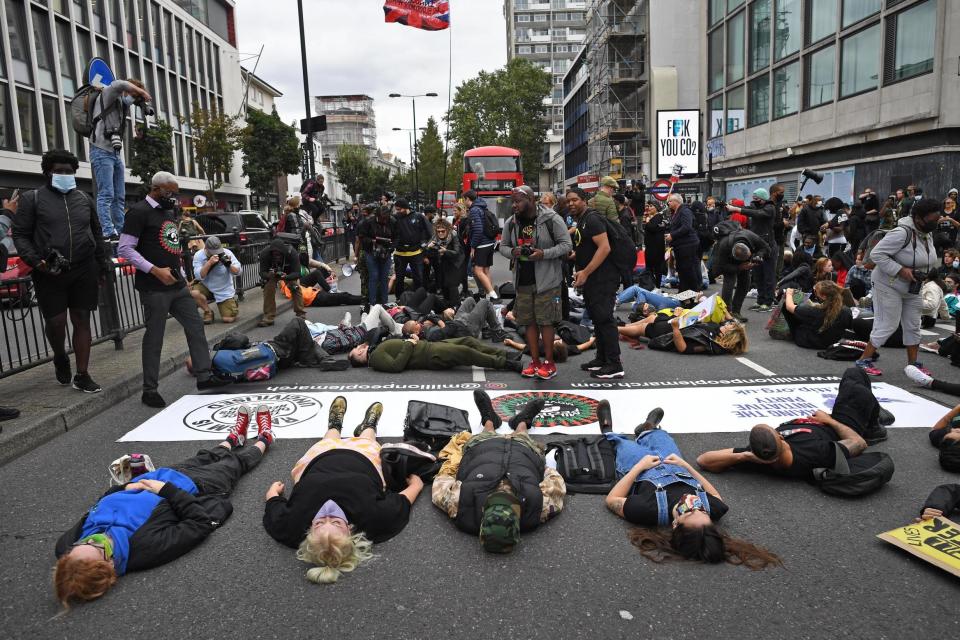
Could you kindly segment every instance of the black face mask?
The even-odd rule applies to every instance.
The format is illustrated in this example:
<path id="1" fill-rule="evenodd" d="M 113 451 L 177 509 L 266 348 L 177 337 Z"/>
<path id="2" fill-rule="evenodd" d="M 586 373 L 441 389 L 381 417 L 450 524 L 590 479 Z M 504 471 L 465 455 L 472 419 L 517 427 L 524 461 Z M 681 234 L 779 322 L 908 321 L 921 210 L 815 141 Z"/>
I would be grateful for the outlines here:
<path id="1" fill-rule="evenodd" d="M 939 217 L 935 220 L 929 220 L 925 218 L 915 219 L 915 225 L 920 232 L 929 233 L 934 231 L 938 228 L 939 224 Z"/>

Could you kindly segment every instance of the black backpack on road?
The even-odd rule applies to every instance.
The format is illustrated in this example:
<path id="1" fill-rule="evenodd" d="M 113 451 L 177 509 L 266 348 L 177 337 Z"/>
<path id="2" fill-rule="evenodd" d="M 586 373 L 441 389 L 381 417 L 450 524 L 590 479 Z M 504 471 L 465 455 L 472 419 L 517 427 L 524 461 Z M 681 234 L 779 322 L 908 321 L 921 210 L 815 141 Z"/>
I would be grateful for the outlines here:
<path id="1" fill-rule="evenodd" d="M 847 459 L 838 443 L 835 443 L 835 462 L 832 468 L 819 468 L 813 470 L 813 481 L 824 493 L 846 497 L 855 497 L 867 495 L 879 489 L 891 479 L 894 473 L 894 464 L 892 458 L 886 453 L 875 451 L 867 452 L 851 459 Z"/>
<path id="2" fill-rule="evenodd" d="M 556 450 L 557 470 L 564 479 L 568 493 L 607 494 L 616 482 L 616 458 L 615 445 L 603 435 L 578 437 L 574 439 L 562 440 L 548 442 L 546 446 L 547 454 L 552 449 Z"/>

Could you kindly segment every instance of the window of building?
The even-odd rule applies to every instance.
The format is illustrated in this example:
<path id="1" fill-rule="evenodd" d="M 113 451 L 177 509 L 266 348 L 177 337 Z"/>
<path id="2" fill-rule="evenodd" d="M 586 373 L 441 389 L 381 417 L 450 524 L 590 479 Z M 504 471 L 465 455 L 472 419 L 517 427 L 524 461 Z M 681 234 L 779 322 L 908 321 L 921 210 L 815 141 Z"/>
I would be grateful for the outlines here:
<path id="1" fill-rule="evenodd" d="M 72 14 L 73 20 L 82 25 L 86 26 L 88 25 L 87 6 L 87 2 L 84 0 L 72 0 L 73 7 Z"/>
<path id="2" fill-rule="evenodd" d="M 814 43 L 835 33 L 837 27 L 838 9 L 837 0 L 808 0 L 807 11 L 807 43 Z"/>
<path id="3" fill-rule="evenodd" d="M 744 95 L 744 86 L 741 85 L 726 92 L 726 133 L 732 133 L 743 129 L 745 124 Z"/>
<path id="4" fill-rule="evenodd" d="M 0 78 L 7 78 L 6 67 L 6 57 L 4 51 L 4 46 L 3 39 L 4 38 L 0 37 Z M 2 148 L 1 144 L 0 148 Z"/>
<path id="5" fill-rule="evenodd" d="M 770 63 L 771 26 L 770 22 L 771 14 L 771 0 L 756 0 L 750 6 L 749 55 L 749 72 L 753 73 L 766 67 Z"/>
<path id="6" fill-rule="evenodd" d="M 6 17 L 12 64 L 12 76 L 17 81 L 32 85 L 33 81 L 30 59 L 28 54 L 29 48 L 27 40 L 27 33 L 24 9 L 22 3 L 6 0 Z"/>
<path id="7" fill-rule="evenodd" d="M 58 106 L 60 101 L 55 97 L 43 95 L 42 100 L 46 145 L 47 149 L 63 149 L 65 145 L 61 118 Z"/>
<path id="8" fill-rule="evenodd" d="M 183 108 L 182 112 L 183 120 L 181 124 L 183 131 L 188 134 L 191 133 L 190 120 L 190 115 L 192 104 L 188 90 L 188 83 L 184 80 L 180 79 L 181 97 L 183 103 Z"/>
<path id="9" fill-rule="evenodd" d="M 549 53 L 549 46 L 547 45 L 536 45 L 534 51 L 536 53 L 540 54 Z"/>
<path id="10" fill-rule="evenodd" d="M 797 113 L 799 109 L 800 85 L 800 63 L 797 61 L 774 70 L 773 81 L 774 98 L 773 103 L 773 115 L 774 119 Z"/>
<path id="11" fill-rule="evenodd" d="M 122 20 L 121 0 L 114 0 L 110 8 L 110 21 L 113 28 L 114 41 L 120 43 L 124 43 L 124 28 Z"/>
<path id="12" fill-rule="evenodd" d="M 173 34 L 174 22 L 172 15 L 168 12 L 164 12 L 164 22 L 166 29 L 166 41 L 165 45 L 167 53 L 167 63 L 170 70 L 176 73 L 175 42 Z"/>
<path id="13" fill-rule="evenodd" d="M 936 18 L 936 3 L 929 0 L 895 15 L 887 20 L 888 37 L 886 51 L 885 82 L 894 82 L 929 72 L 933 70 Z M 894 45 L 890 45 L 892 34 Z"/>
<path id="14" fill-rule="evenodd" d="M 180 121 L 183 114 L 183 110 L 180 102 L 179 91 L 179 82 L 172 78 L 170 83 L 171 103 L 171 115 L 170 122 L 176 131 L 177 130 L 181 129 L 181 122 Z"/>
<path id="15" fill-rule="evenodd" d="M 516 17 L 516 22 L 520 23 L 529 22 L 530 22 L 530 15 L 528 14 L 517 14 Z"/>
<path id="16" fill-rule="evenodd" d="M 215 45 L 211 45 L 212 59 L 216 81 L 216 85 L 214 90 L 218 93 L 222 92 L 221 76 L 220 53 L 219 47 Z"/>
<path id="17" fill-rule="evenodd" d="M 93 18 L 93 26 L 95 31 L 100 34 L 105 36 L 108 35 L 105 11 L 105 4 L 107 0 L 91 0 L 91 7 Z"/>
<path id="18" fill-rule="evenodd" d="M 173 117 L 168 118 L 167 99 L 167 72 L 158 68 L 158 93 L 152 94 L 154 98 L 154 104 L 159 118 L 173 124 Z"/>
<path id="19" fill-rule="evenodd" d="M 159 6 L 155 3 L 151 3 L 151 33 L 153 41 L 154 60 L 158 64 L 163 64 L 161 27 Z"/>
<path id="20" fill-rule="evenodd" d="M 728 13 L 731 12 L 738 7 L 743 4 L 745 0 L 727 0 L 727 9 Z"/>
<path id="21" fill-rule="evenodd" d="M 547 18 L 548 18 L 546 14 L 535 14 L 534 17 L 533 22 L 547 22 Z"/>
<path id="22" fill-rule="evenodd" d="M 113 66 L 112 68 L 116 77 L 122 79 L 130 77 L 130 75 L 127 70 L 126 58 L 124 49 L 118 46 L 113 46 Z"/>
<path id="23" fill-rule="evenodd" d="M 842 0 L 842 25 L 845 28 L 869 16 L 879 12 L 881 5 L 881 0 Z"/>
<path id="24" fill-rule="evenodd" d="M 769 95 L 770 90 L 769 85 L 769 74 L 765 74 L 748 82 L 748 126 L 753 126 L 768 122 L 770 114 Z"/>
<path id="25" fill-rule="evenodd" d="M 801 40 L 801 0 L 777 0 L 776 7 L 774 37 L 774 60 L 778 61 L 799 51 Z"/>
<path id="26" fill-rule="evenodd" d="M 709 25 L 712 26 L 720 22 L 724 18 L 726 7 L 726 0 L 710 0 L 709 7 Z"/>
<path id="27" fill-rule="evenodd" d="M 569 14 L 566 12 L 556 12 L 553 17 L 554 22 L 564 22 L 569 21 Z"/>
<path id="28" fill-rule="evenodd" d="M 53 0 L 51 3 L 52 8 L 58 13 L 65 16 L 69 16 L 69 0 Z"/>
<path id="29" fill-rule="evenodd" d="M 880 36 L 880 27 L 878 23 L 843 40 L 841 52 L 840 97 L 846 97 L 878 87 Z"/>
<path id="30" fill-rule="evenodd" d="M 184 46 L 183 29 L 183 23 L 178 20 L 175 25 L 175 30 L 177 49 L 177 56 L 180 75 L 186 75 L 187 71 L 186 66 L 186 54 Z"/>
<path id="31" fill-rule="evenodd" d="M 806 108 L 815 107 L 832 101 L 835 96 L 835 84 L 834 71 L 836 48 L 834 44 L 807 56 L 806 87 Z"/>
<path id="32" fill-rule="evenodd" d="M 125 39 L 126 47 L 135 52 L 137 51 L 138 40 L 136 30 L 136 26 L 135 5 L 134 0 L 124 0 L 124 11 L 126 16 Z"/>
<path id="33" fill-rule="evenodd" d="M 15 149 L 14 130 L 10 109 L 10 103 L 8 99 L 8 84 L 0 82 L 0 149 Z"/>
<path id="34" fill-rule="evenodd" d="M 709 133 L 708 138 L 715 138 L 723 135 L 724 129 L 723 100 L 723 95 L 714 98 L 708 101 Z"/>
<path id="35" fill-rule="evenodd" d="M 744 47 L 745 25 L 745 12 L 741 12 L 727 21 L 727 40 L 726 79 L 728 84 L 735 81 L 742 79 L 744 75 Z"/>
<path id="36" fill-rule="evenodd" d="M 77 36 L 78 55 L 80 56 L 80 73 L 79 80 L 81 85 L 85 82 L 86 68 L 92 58 L 92 52 L 89 32 L 78 28 L 76 32 Z"/>
<path id="37" fill-rule="evenodd" d="M 568 53 L 570 50 L 570 45 L 564 44 L 557 44 L 559 45 L 555 45 L 555 52 L 560 53 Z"/>
<path id="38" fill-rule="evenodd" d="M 42 152 L 34 91 L 17 87 L 16 91 L 18 112 L 20 122 L 21 134 L 24 152 L 38 154 Z"/>
<path id="39" fill-rule="evenodd" d="M 195 77 L 202 86 L 206 84 L 205 68 L 203 56 L 204 56 L 203 40 L 200 33 L 195 33 L 196 45 L 196 55 L 197 57 L 195 71 Z"/>
<path id="40" fill-rule="evenodd" d="M 530 54 L 532 51 L 532 47 L 528 45 L 521 45 L 517 47 L 517 53 L 522 55 L 523 54 Z"/>
<path id="41" fill-rule="evenodd" d="M 709 54 L 708 65 L 708 91 L 711 92 L 721 89 L 724 84 L 724 54 L 723 31 L 721 27 L 708 34 L 708 50 Z"/>
<path id="42" fill-rule="evenodd" d="M 97 56 L 106 61 L 109 61 L 109 48 L 106 39 L 98 36 L 95 38 L 96 42 L 96 48 Z"/>
<path id="43" fill-rule="evenodd" d="M 137 6 L 139 21 L 141 51 L 145 57 L 149 57 L 150 55 L 148 19 L 146 0 L 137 0 Z"/>
<path id="44" fill-rule="evenodd" d="M 32 10 L 32 22 L 39 84 L 41 89 L 52 92 L 56 91 L 54 80 L 54 65 L 52 55 L 52 47 L 47 16 L 36 10 Z"/>

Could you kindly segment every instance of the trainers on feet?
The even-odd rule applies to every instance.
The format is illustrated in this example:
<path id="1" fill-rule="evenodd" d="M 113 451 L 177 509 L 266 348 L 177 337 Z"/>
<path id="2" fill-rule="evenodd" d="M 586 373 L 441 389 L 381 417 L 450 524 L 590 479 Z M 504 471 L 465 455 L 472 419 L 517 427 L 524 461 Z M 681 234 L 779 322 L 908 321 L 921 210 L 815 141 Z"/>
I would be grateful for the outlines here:
<path id="1" fill-rule="evenodd" d="M 536 370 L 535 374 L 537 379 L 542 380 L 549 380 L 557 375 L 557 369 L 554 363 L 548 362 L 543 362 Z"/>
<path id="2" fill-rule="evenodd" d="M 865 431 L 863 437 L 867 444 L 871 446 L 883 441 L 887 439 L 887 429 L 883 426 L 877 424 Z"/>
<path id="3" fill-rule="evenodd" d="M 204 325 L 212 325 L 214 322 L 214 314 L 211 310 L 203 313 L 203 321 Z"/>
<path id="4" fill-rule="evenodd" d="M 931 343 L 921 343 L 918 348 L 922 351 L 930 353 L 939 354 L 939 346 L 940 346 L 938 342 L 933 342 Z"/>
<path id="5" fill-rule="evenodd" d="M 20 412 L 17 408 L 0 406 L 0 421 L 2 421 L 14 419 L 20 416 Z"/>
<path id="6" fill-rule="evenodd" d="M 875 359 L 862 359 L 856 361 L 855 365 L 863 370 L 867 375 L 876 377 L 882 375 L 882 370 L 876 367 Z"/>
<path id="7" fill-rule="evenodd" d="M 257 407 L 255 419 L 256 421 L 259 440 L 268 446 L 272 444 L 274 440 L 274 435 L 272 429 L 272 415 L 267 405 L 262 404 Z"/>
<path id="8" fill-rule="evenodd" d="M 605 363 L 600 360 L 596 358 L 588 362 L 581 364 L 581 370 L 591 372 L 600 370 Z"/>
<path id="9" fill-rule="evenodd" d="M 770 312 L 773 308 L 769 305 L 763 304 L 761 305 L 757 305 L 757 307 L 754 311 L 761 313 L 765 313 Z"/>
<path id="10" fill-rule="evenodd" d="M 198 390 L 203 390 L 221 387 L 232 384 L 234 382 L 232 378 L 222 377 L 216 374 L 212 374 L 210 377 L 203 380 L 198 380 L 197 385 L 196 384 Z"/>
<path id="11" fill-rule="evenodd" d="M 102 391 L 101 386 L 94 381 L 92 379 L 87 372 L 78 372 L 73 378 L 72 383 L 72 387 L 85 393 L 98 393 Z"/>
<path id="12" fill-rule="evenodd" d="M 664 411 L 662 408 L 658 407 L 649 412 L 645 422 L 635 427 L 634 434 L 637 435 L 645 431 L 658 428 L 664 416 Z"/>
<path id="13" fill-rule="evenodd" d="M 928 376 L 932 377 L 932 373 L 919 361 L 916 361 L 911 364 L 915 367 L 920 371 Z"/>
<path id="14" fill-rule="evenodd" d="M 625 373 L 620 363 L 613 364 L 605 364 L 601 369 L 591 372 L 591 377 L 601 379 L 605 379 L 624 378 Z"/>
<path id="15" fill-rule="evenodd" d="M 343 421 L 347 408 L 347 400 L 342 396 L 337 396 L 330 405 L 328 416 L 328 429 L 333 429 L 340 431 L 343 425 Z"/>
<path id="16" fill-rule="evenodd" d="M 354 432 L 354 437 L 359 437 L 362 432 L 366 429 L 372 429 L 376 431 L 378 423 L 383 411 L 383 405 L 379 402 L 374 402 L 366 409 L 364 420 L 356 428 Z"/>
<path id="17" fill-rule="evenodd" d="M 878 414 L 878 424 L 885 427 L 894 424 L 896 418 L 894 414 L 888 410 L 880 406 Z"/>
<path id="18" fill-rule="evenodd" d="M 536 377 L 537 370 L 540 368 L 541 364 L 539 360 L 532 360 L 528 365 L 528 366 L 521 371 L 521 375 L 526 378 L 532 378 Z"/>
<path id="19" fill-rule="evenodd" d="M 599 402 L 596 410 L 599 426 L 602 434 L 612 432 L 612 413 L 609 401 L 604 399 Z"/>
<path id="20" fill-rule="evenodd" d="M 230 443 L 233 448 L 238 448 L 243 447 L 246 441 L 248 429 L 250 421 L 250 411 L 249 407 L 245 405 L 241 405 L 237 410 L 237 419 L 234 425 L 230 430 L 225 440 Z"/>
<path id="21" fill-rule="evenodd" d="M 473 395 L 475 403 L 480 414 L 481 422 L 484 426 L 488 420 L 492 423 L 495 429 L 499 427 L 502 423 L 502 418 L 496 412 L 493 407 L 492 402 L 488 394 L 482 390 L 474 390 Z"/>
<path id="22" fill-rule="evenodd" d="M 754 304 L 749 307 L 748 306 L 748 311 L 750 311 L 755 312 L 760 310 L 761 305 L 759 304 Z"/>
<path id="23" fill-rule="evenodd" d="M 65 355 L 61 357 L 55 355 L 53 361 L 55 369 L 56 380 L 62 385 L 67 385 L 71 384 L 72 376 L 72 372 L 69 357 Z"/>
<path id="24" fill-rule="evenodd" d="M 933 380 L 933 377 L 922 371 L 917 367 L 913 365 L 907 365 L 904 370 L 904 374 L 912 381 L 920 387 L 931 388 Z"/>
<path id="25" fill-rule="evenodd" d="M 545 405 L 545 401 L 542 397 L 538 397 L 523 405 L 517 413 L 509 419 L 508 424 L 512 429 L 516 430 L 520 424 L 525 424 L 529 428 L 533 426 L 533 421 L 536 417 L 543 409 Z"/>
<path id="26" fill-rule="evenodd" d="M 344 315 L 340 323 L 340 327 L 347 327 L 351 326 L 352 319 L 352 315 L 348 310 Z"/>

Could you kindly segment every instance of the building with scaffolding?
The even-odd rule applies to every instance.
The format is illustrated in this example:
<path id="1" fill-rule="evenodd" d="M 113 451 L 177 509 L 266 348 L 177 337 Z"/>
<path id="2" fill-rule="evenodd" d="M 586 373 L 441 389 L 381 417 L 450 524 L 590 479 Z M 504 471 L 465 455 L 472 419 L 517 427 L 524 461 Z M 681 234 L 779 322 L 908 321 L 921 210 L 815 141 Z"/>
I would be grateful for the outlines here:
<path id="1" fill-rule="evenodd" d="M 564 183 L 571 186 L 586 176 L 611 175 L 619 179 L 643 180 L 654 176 L 651 148 L 656 138 L 656 114 L 658 110 L 700 109 L 702 16 L 698 0 L 588 0 L 585 46 L 573 62 L 564 80 Z"/>
<path id="2" fill-rule="evenodd" d="M 364 146 L 372 157 L 377 153 L 376 123 L 372 97 L 365 95 L 329 95 L 315 97 L 315 110 L 318 115 L 325 115 L 327 127 L 325 131 L 315 133 L 316 139 L 322 147 L 324 162 L 336 162 L 337 150 L 341 144 Z"/>

